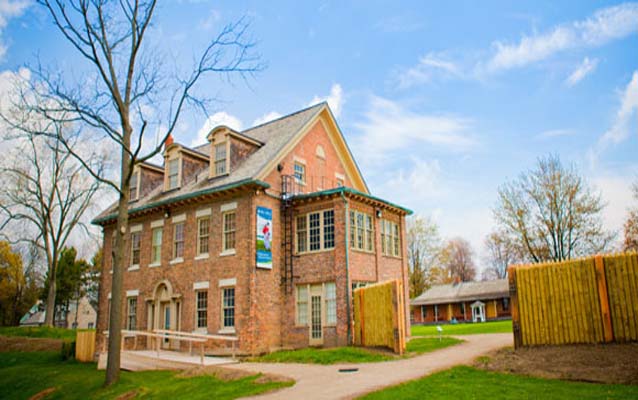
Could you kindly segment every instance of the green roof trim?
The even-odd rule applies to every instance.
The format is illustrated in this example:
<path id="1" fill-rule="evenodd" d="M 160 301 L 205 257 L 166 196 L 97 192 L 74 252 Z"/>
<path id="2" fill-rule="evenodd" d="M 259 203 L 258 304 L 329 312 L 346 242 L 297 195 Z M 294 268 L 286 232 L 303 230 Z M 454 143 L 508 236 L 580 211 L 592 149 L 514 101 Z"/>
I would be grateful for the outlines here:
<path id="1" fill-rule="evenodd" d="M 327 196 L 335 194 L 343 193 L 347 193 L 360 196 L 379 202 L 383 203 L 391 207 L 399 209 L 403 211 L 408 215 L 412 215 L 413 211 L 409 209 L 404 207 L 377 197 L 364 193 L 352 188 L 346 187 L 338 187 L 340 188 L 335 188 L 312 193 L 295 195 L 293 196 L 293 200 L 298 199 L 303 199 L 316 197 L 323 196 Z"/>
<path id="2" fill-rule="evenodd" d="M 200 196 L 207 195 L 227 190 L 233 189 L 238 187 L 252 184 L 266 189 L 271 188 L 269 184 L 260 180 L 250 179 L 245 179 L 240 181 L 198 191 L 189 193 L 155 202 L 136 208 L 129 209 L 129 214 L 141 212 L 150 209 L 189 199 Z M 113 213 L 106 216 L 92 220 L 91 223 L 95 225 L 99 225 L 104 222 L 117 217 L 117 213 Z"/>

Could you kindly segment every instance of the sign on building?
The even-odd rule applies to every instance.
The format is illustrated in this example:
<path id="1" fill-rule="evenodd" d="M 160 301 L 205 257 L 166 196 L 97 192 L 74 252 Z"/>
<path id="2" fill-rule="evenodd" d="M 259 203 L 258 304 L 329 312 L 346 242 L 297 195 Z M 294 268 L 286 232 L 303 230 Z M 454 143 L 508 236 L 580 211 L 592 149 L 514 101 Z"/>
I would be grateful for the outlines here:
<path id="1" fill-rule="evenodd" d="M 272 269 L 272 242 L 273 238 L 272 213 L 271 209 L 263 207 L 257 207 L 257 225 L 256 264 L 257 268 Z"/>

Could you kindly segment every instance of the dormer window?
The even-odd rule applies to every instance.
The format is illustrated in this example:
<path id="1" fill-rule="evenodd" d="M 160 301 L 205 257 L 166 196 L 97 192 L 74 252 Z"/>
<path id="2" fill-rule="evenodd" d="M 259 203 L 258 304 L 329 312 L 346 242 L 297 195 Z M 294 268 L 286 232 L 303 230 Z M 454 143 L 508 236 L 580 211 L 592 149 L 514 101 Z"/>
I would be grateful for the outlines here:
<path id="1" fill-rule="evenodd" d="M 179 187 L 179 159 L 173 159 L 168 162 L 168 190 L 174 189 Z"/>
<path id="2" fill-rule="evenodd" d="M 130 180 L 129 193 L 129 201 L 132 201 L 137 200 L 139 191 L 138 189 L 139 187 L 139 170 L 132 173 Z"/>
<path id="3" fill-rule="evenodd" d="M 215 144 L 215 176 L 219 176 L 227 173 L 226 162 L 227 164 L 227 147 L 226 142 Z"/>

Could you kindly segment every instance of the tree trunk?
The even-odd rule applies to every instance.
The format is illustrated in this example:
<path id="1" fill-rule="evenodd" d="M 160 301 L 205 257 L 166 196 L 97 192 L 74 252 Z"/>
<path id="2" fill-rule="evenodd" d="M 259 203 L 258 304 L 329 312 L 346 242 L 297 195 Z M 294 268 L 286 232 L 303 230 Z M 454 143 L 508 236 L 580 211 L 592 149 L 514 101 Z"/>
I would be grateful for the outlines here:
<path id="1" fill-rule="evenodd" d="M 128 223 L 128 209 L 130 180 L 129 175 L 130 167 L 130 155 L 125 149 L 130 147 L 131 128 L 125 125 L 123 139 L 121 170 L 121 175 L 120 196 L 118 204 L 118 213 L 116 231 L 116 248 L 112 250 L 115 261 L 113 271 L 111 293 L 111 303 L 109 321 L 108 354 L 105 382 L 105 386 L 108 386 L 119 381 L 120 369 L 121 343 L 122 311 L 123 297 L 122 297 L 124 253 Z"/>
<path id="2" fill-rule="evenodd" d="M 53 327 L 55 319 L 56 284 L 57 265 L 57 261 L 54 257 L 49 272 L 49 286 L 47 295 L 44 326 Z"/>

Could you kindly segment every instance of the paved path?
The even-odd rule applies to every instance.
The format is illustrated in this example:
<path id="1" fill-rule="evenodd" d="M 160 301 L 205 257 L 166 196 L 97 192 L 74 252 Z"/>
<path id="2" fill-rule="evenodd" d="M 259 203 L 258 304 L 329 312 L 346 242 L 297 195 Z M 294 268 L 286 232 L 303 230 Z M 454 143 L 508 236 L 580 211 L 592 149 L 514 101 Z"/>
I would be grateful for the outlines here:
<path id="1" fill-rule="evenodd" d="M 305 364 L 262 363 L 246 363 L 230 366 L 228 368 L 281 375 L 293 378 L 297 382 L 293 387 L 255 397 L 260 400 L 271 399 L 301 399 L 305 400 L 318 399 L 338 399 L 349 398 L 420 377 L 458 365 L 471 363 L 476 357 L 499 348 L 513 345 L 512 333 L 505 334 L 480 334 L 463 336 L 464 343 L 408 359 L 387 362 L 356 364 L 337 364 L 328 366 Z M 353 367 L 359 368 L 359 372 L 339 373 L 338 368 Z"/>

